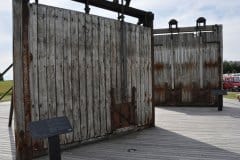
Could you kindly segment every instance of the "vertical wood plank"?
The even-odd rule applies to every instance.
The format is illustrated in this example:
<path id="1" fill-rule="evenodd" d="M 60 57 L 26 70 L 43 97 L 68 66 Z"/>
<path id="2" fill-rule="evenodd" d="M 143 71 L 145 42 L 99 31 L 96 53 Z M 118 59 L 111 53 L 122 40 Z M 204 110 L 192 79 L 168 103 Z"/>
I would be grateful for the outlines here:
<path id="1" fill-rule="evenodd" d="M 107 125 L 106 116 L 106 102 L 106 88 L 105 79 L 106 81 L 105 72 L 105 36 L 104 18 L 99 17 L 99 33 L 98 31 L 99 37 L 99 47 L 98 51 L 99 55 L 99 81 L 100 85 L 99 89 L 100 95 L 100 100 L 99 104 L 100 108 L 100 118 L 101 128 L 100 126 L 101 131 L 101 135 L 105 135 L 107 130 L 106 125 Z"/>
<path id="2" fill-rule="evenodd" d="M 71 22 L 70 11 L 66 10 L 64 10 L 63 13 L 63 36 L 64 41 L 63 58 L 63 72 L 64 78 L 63 76 L 64 92 L 64 104 L 65 116 L 67 116 L 69 121 L 72 126 L 73 124 L 73 119 L 72 96 L 72 83 L 71 78 L 72 80 L 72 74 L 71 70 L 72 70 L 71 64 L 72 60 L 71 49 Z M 73 137 L 73 132 L 66 134 L 66 143 L 70 143 L 71 142 Z"/>
<path id="3" fill-rule="evenodd" d="M 31 5 L 30 10 L 30 33 L 29 37 L 30 47 L 30 52 L 32 55 L 32 59 L 30 67 L 31 71 L 30 69 L 31 77 L 30 75 L 31 90 L 29 90 L 33 93 L 31 93 L 32 107 L 32 121 L 38 121 L 39 119 L 39 114 L 38 95 L 38 47 L 37 30 L 38 26 L 37 25 L 37 6 L 35 5 Z"/>
<path id="4" fill-rule="evenodd" d="M 137 115 L 136 113 L 137 117 L 137 123 L 139 127 L 141 123 L 140 124 L 141 118 L 141 98 L 140 94 L 141 88 L 140 78 L 141 80 L 140 73 L 141 69 L 140 62 L 140 26 L 138 26 L 137 25 L 135 34 L 136 38 L 135 45 L 136 46 L 135 50 L 136 54 L 136 65 L 135 63 L 136 67 L 136 95 L 137 109 L 136 108 Z"/>
<path id="5" fill-rule="evenodd" d="M 93 109 L 93 71 L 92 59 L 93 55 L 92 44 L 93 46 L 92 27 L 92 18 L 90 15 L 86 15 L 85 17 L 86 33 L 86 79 L 86 83 L 87 91 L 86 89 L 87 96 L 86 94 L 87 102 L 87 110 L 88 118 L 87 116 L 88 124 L 88 138 L 94 137 L 94 132 Z"/>
<path id="6" fill-rule="evenodd" d="M 47 49 L 47 36 L 46 38 L 47 33 L 46 22 L 47 18 L 46 11 L 46 7 L 44 6 L 39 6 L 38 11 L 38 53 L 38 68 L 39 72 L 38 76 L 39 80 L 39 105 L 40 115 L 40 119 L 46 119 L 48 118 L 48 114 L 47 95 L 48 97 L 47 88 L 47 81 L 46 64 L 47 58 L 46 60 L 47 53 L 46 55 Z"/>
<path id="7" fill-rule="evenodd" d="M 141 117 L 140 124 L 143 125 L 144 125 L 145 115 L 145 60 L 144 53 L 145 55 L 144 51 L 145 50 L 144 41 L 144 29 L 142 26 L 140 29 L 140 34 L 141 32 L 140 37 L 140 70 L 141 68 L 140 75 L 140 82 L 141 86 L 140 90 L 141 107 L 140 109 L 141 113 Z"/>
<path id="8" fill-rule="evenodd" d="M 48 96 L 47 89 L 48 91 L 47 80 L 47 13 L 46 15 L 47 7 L 45 6 L 38 6 L 38 36 L 37 34 L 38 40 L 38 71 L 39 91 L 39 118 L 40 120 L 47 119 L 49 118 L 48 113 Z M 44 140 L 43 143 L 44 148 L 47 148 L 47 140 Z"/>
<path id="9" fill-rule="evenodd" d="M 57 116 L 56 109 L 56 80 L 55 73 L 56 75 L 55 62 L 55 39 L 55 9 L 51 7 L 48 7 L 47 10 L 47 56 L 47 83 L 48 89 L 47 87 L 48 99 L 48 106 L 49 118 L 52 118 Z"/>
<path id="10" fill-rule="evenodd" d="M 148 90 L 149 84 L 148 69 L 149 65 L 148 67 L 148 54 L 151 52 L 148 52 L 148 29 L 146 28 L 144 28 L 143 37 L 144 35 L 144 42 L 143 47 L 144 45 L 143 51 L 144 65 L 143 63 L 144 67 L 144 115 L 145 113 L 144 118 L 144 125 L 146 125 L 148 121 L 148 116 L 149 108 L 147 100 L 148 102 Z"/>
<path id="11" fill-rule="evenodd" d="M 121 84 L 121 78 L 122 80 L 121 75 L 121 48 L 120 50 L 121 44 L 121 34 L 120 29 L 121 31 L 121 26 L 120 21 L 116 21 L 115 24 L 115 26 L 116 30 L 115 28 L 116 48 L 116 82 L 117 80 L 116 85 L 117 85 L 116 88 L 116 99 L 117 103 L 120 103 L 121 101 L 121 97 L 122 93 L 121 88 L 122 87 Z"/>
<path id="12" fill-rule="evenodd" d="M 57 103 L 56 101 L 57 111 L 57 116 L 63 116 L 65 115 L 64 104 L 64 84 L 63 80 L 64 78 L 63 63 L 64 57 L 63 59 L 64 53 L 63 54 L 64 48 L 64 41 L 63 36 L 64 38 L 64 32 L 63 28 L 64 24 L 63 17 L 63 10 L 61 9 L 57 9 L 55 10 L 56 18 L 55 24 L 56 40 L 56 61 L 55 59 L 56 65 L 56 95 Z M 65 137 L 66 136 L 62 135 L 60 137 L 60 143 L 64 143 L 65 141 Z"/>
<path id="13" fill-rule="evenodd" d="M 111 46 L 110 53 L 110 58 L 111 72 L 110 70 L 111 74 L 111 88 L 114 88 L 115 93 L 114 94 L 116 97 L 117 93 L 116 95 L 117 87 L 117 82 L 116 67 L 117 63 L 116 58 L 116 30 L 115 21 L 110 21 L 110 48 Z"/>
<path id="14" fill-rule="evenodd" d="M 125 26 L 126 24 L 126 35 L 127 39 L 126 37 L 127 50 L 126 54 L 127 60 L 127 91 L 126 89 L 127 93 L 127 97 L 126 101 L 129 102 L 131 101 L 132 81 L 131 82 L 132 78 L 131 72 L 132 68 L 132 58 L 133 56 L 132 51 L 132 47 L 131 43 L 132 39 L 132 26 L 130 24 L 126 23 Z"/>
<path id="15" fill-rule="evenodd" d="M 131 34 L 130 43 L 131 49 L 130 47 L 131 61 L 131 91 L 133 86 L 134 87 L 136 88 L 137 83 L 136 74 L 136 58 L 137 60 L 136 53 L 136 26 L 131 24 Z"/>
<path id="16" fill-rule="evenodd" d="M 75 141 L 79 141 L 81 136 L 80 129 L 80 91 L 80 85 L 79 80 L 80 82 L 79 73 L 79 52 L 78 54 L 79 46 L 79 40 L 78 33 L 79 35 L 78 28 L 79 30 L 78 23 L 78 13 L 76 12 L 71 12 L 71 29 L 70 27 L 71 35 L 71 47 L 72 63 L 71 67 L 72 77 L 71 81 L 72 85 L 72 103 L 73 121 L 73 129 L 74 127 L 73 136 L 73 140 Z"/>
<path id="17" fill-rule="evenodd" d="M 148 119 L 147 123 L 150 124 L 152 120 L 153 116 L 152 113 L 153 115 L 152 111 L 153 113 L 152 104 L 152 72 L 153 74 L 152 69 L 152 62 L 153 64 L 152 60 L 151 43 L 151 29 L 149 28 L 147 28 L 147 52 L 148 68 L 147 66 L 148 70 L 148 95 L 147 99 L 148 111 Z"/>
<path id="18" fill-rule="evenodd" d="M 81 138 L 82 140 L 87 139 L 87 132 L 88 128 L 87 123 L 87 112 L 86 95 L 87 97 L 86 90 L 87 81 L 86 76 L 86 54 L 85 41 L 86 37 L 85 32 L 86 32 L 85 19 L 85 15 L 83 14 L 79 14 L 78 17 L 78 31 L 79 29 L 78 36 L 79 41 L 78 45 L 79 49 L 78 51 L 79 57 L 79 70 L 80 88 L 80 113 L 81 117 L 80 122 Z"/>
<path id="19" fill-rule="evenodd" d="M 111 43 L 110 40 L 110 20 L 106 19 L 105 20 L 105 24 L 104 29 L 105 27 L 104 36 L 104 43 L 105 49 L 104 47 L 105 57 L 105 85 L 106 89 L 105 89 L 106 107 L 106 121 L 107 133 L 110 133 L 111 131 L 111 116 L 110 112 L 111 100 L 110 92 L 111 88 L 111 75 L 110 70 L 111 72 L 110 65 L 110 59 L 111 49 L 109 44 Z"/>
<path id="20" fill-rule="evenodd" d="M 14 65 L 13 69 L 14 75 L 14 90 L 13 103 L 14 107 L 15 119 L 15 127 L 16 149 L 16 159 L 19 160 L 27 159 L 32 159 L 32 152 L 31 141 L 27 125 L 31 122 L 31 102 L 30 97 L 31 97 L 29 80 L 29 62 L 30 58 L 29 47 L 29 0 L 24 1 L 16 0 L 12 0 L 13 16 L 13 63 Z"/>
<path id="21" fill-rule="evenodd" d="M 99 30 L 98 31 L 99 27 L 98 17 L 96 16 L 92 16 L 92 41 L 93 39 L 92 46 L 92 56 L 93 74 L 93 110 L 94 128 L 94 133 L 95 137 L 101 136 L 100 135 L 100 113 L 99 98 L 100 94 L 99 93 L 99 87 L 100 83 L 99 74 L 99 63 L 98 59 L 99 53 L 98 54 L 99 40 L 98 34 Z"/>

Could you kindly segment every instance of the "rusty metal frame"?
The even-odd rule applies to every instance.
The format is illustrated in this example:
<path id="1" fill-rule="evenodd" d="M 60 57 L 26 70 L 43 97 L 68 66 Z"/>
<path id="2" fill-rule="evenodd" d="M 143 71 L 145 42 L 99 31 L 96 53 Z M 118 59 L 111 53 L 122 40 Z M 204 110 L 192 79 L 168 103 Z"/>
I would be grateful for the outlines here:
<path id="1" fill-rule="evenodd" d="M 71 0 L 74 1 L 86 4 L 87 3 L 90 5 L 104 9 L 119 13 L 125 12 L 123 13 L 126 14 L 126 15 L 134 17 L 139 19 L 139 23 L 137 24 L 144 24 L 142 25 L 148 27 L 152 27 L 151 24 L 151 20 L 152 22 L 154 18 L 154 14 L 152 12 L 148 12 L 134 8 L 130 7 L 129 6 L 116 3 L 105 0 Z"/>

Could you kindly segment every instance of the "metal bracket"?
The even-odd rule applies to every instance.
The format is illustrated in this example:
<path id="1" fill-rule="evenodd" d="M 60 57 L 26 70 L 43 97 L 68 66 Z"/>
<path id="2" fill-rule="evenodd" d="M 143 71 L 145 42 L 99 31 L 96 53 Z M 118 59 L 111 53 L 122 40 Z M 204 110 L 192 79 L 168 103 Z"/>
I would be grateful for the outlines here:
<path id="1" fill-rule="evenodd" d="M 89 0 L 86 0 L 85 3 L 85 9 L 84 9 L 86 14 L 89 14 L 90 10 L 89 4 Z"/>
<path id="2" fill-rule="evenodd" d="M 169 29 L 171 33 L 171 40 L 173 37 L 173 32 L 176 31 L 174 32 L 179 32 L 178 23 L 179 22 L 175 19 L 171 19 L 168 24 L 169 24 Z M 176 28 L 173 27 L 174 25 L 175 27 Z"/>
<path id="3" fill-rule="evenodd" d="M 206 19 L 203 17 L 199 17 L 196 21 L 196 26 L 197 28 L 206 27 Z M 201 24 L 202 24 L 202 25 L 201 26 Z"/>
<path id="4" fill-rule="evenodd" d="M 196 21 L 196 31 L 199 31 L 200 34 L 199 34 L 201 37 L 202 29 L 205 28 L 206 28 L 206 19 L 203 17 L 199 17 Z"/>
<path id="5" fill-rule="evenodd" d="M 178 29 L 178 21 L 175 19 L 171 19 L 169 22 L 169 29 L 171 29 L 172 30 L 174 25 L 175 25 L 175 29 Z"/>

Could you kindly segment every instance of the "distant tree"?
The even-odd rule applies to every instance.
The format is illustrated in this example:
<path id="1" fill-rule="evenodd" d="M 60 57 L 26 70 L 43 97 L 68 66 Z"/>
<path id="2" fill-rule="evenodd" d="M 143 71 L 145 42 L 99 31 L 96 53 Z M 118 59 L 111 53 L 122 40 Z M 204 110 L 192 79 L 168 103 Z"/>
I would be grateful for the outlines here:
<path id="1" fill-rule="evenodd" d="M 228 73 L 232 73 L 233 69 L 231 65 L 228 61 L 224 61 L 223 64 L 223 72 L 224 74 Z"/>
<path id="2" fill-rule="evenodd" d="M 224 61 L 223 64 L 223 71 L 224 75 L 226 73 L 240 73 L 240 61 Z"/>

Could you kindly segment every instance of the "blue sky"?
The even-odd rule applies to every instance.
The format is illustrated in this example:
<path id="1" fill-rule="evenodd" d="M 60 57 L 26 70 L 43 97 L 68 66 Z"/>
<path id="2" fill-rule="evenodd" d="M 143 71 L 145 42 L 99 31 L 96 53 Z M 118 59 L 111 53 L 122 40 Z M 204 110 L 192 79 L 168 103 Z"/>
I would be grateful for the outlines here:
<path id="1" fill-rule="evenodd" d="M 137 8 L 148 11 L 152 11 L 155 15 L 154 28 L 164 28 L 168 27 L 168 21 L 173 18 L 178 20 L 180 27 L 189 26 L 194 26 L 197 18 L 202 16 L 206 18 L 209 25 L 216 24 L 223 24 L 223 38 L 224 46 L 223 56 L 224 60 L 236 60 L 240 61 L 240 52 L 239 41 L 238 37 L 240 36 L 240 1 L 238 0 L 171 0 L 167 0 L 162 1 L 158 0 L 132 0 L 130 5 Z M 0 72 L 2 72 L 8 65 L 12 63 L 12 7 L 11 0 L 5 0 L 1 3 L 0 10 Z M 76 10 L 80 11 L 84 11 L 84 5 L 74 2 L 70 0 L 39 0 L 40 3 L 57 6 L 58 7 Z M 118 16 L 114 13 L 97 8 L 91 7 L 91 14 L 93 14 L 108 17 L 115 18 Z M 128 16 L 125 21 L 136 23 L 137 20 Z M 8 79 L 12 79 L 12 72 L 10 72 L 3 78 Z"/>

